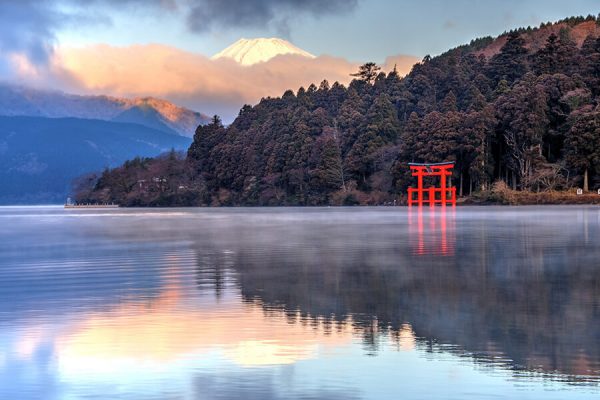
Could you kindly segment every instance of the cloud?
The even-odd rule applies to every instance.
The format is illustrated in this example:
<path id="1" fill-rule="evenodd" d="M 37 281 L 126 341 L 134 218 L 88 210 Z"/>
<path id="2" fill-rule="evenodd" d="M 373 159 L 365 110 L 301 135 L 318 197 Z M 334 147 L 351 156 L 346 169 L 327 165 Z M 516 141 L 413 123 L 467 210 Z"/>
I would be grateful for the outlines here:
<path id="1" fill-rule="evenodd" d="M 84 48 L 67 48 L 58 50 L 52 71 L 53 75 L 61 77 L 64 85 L 71 86 L 72 90 L 93 93 L 108 93 L 125 96 L 153 96 L 166 98 L 200 111 L 221 114 L 226 116 L 235 115 L 244 102 L 254 104 L 262 97 L 281 95 L 286 89 L 306 86 L 313 82 L 318 83 L 324 79 L 346 81 L 350 78 L 349 74 L 357 69 L 357 65 L 340 58 L 323 56 L 313 60 L 299 56 L 278 56 L 267 62 L 246 67 L 226 59 L 213 61 L 202 55 L 186 52 L 172 47 L 160 45 L 139 45 L 124 47 L 98 45 Z"/>
<path id="2" fill-rule="evenodd" d="M 289 33 L 289 21 L 304 16 L 318 17 L 329 14 L 350 12 L 356 8 L 358 0 L 331 0 L 324 2 L 317 0 L 89 0 L 83 4 L 78 0 L 0 0 L 0 54 L 12 54 L 17 53 L 26 56 L 31 63 L 39 65 L 47 62 L 51 56 L 56 42 L 56 33 L 66 26 L 87 26 L 101 23 L 109 26 L 112 22 L 110 15 L 116 8 L 120 13 L 132 8 L 142 9 L 158 16 L 165 12 L 176 12 L 183 15 L 191 32 L 202 33 L 215 30 L 264 27 L 270 25 L 278 31 Z M 0 68 L 6 68 L 6 57 L 0 57 Z"/>
<path id="3" fill-rule="evenodd" d="M 54 49 L 57 44 L 56 32 L 65 26 L 103 24 L 111 23 L 107 16 L 98 15 L 84 8 L 76 0 L 66 0 L 62 2 L 47 0 L 0 0 L 0 71 L 4 77 L 21 72 L 22 68 L 42 67 L 46 65 L 54 54 Z"/>
<path id="4" fill-rule="evenodd" d="M 156 14 L 157 19 L 166 12 L 181 14 L 191 32 L 200 33 L 217 30 L 244 28 L 253 28 L 269 26 L 285 36 L 289 36 L 289 22 L 294 19 L 306 16 L 318 17 L 326 15 L 348 12 L 356 8 L 358 0 L 329 0 L 324 2 L 320 0 L 91 0 L 84 2 L 76 0 L 0 0 L 0 73 L 6 77 L 17 67 L 11 60 L 13 55 L 24 56 L 31 63 L 38 66 L 46 64 L 53 55 L 57 32 L 66 26 L 84 27 L 95 24 L 111 25 L 112 21 L 111 16 L 113 12 L 128 12 L 133 8 Z"/>
<path id="5" fill-rule="evenodd" d="M 337 81 L 346 84 L 351 80 L 350 74 L 358 69 L 358 65 L 339 57 L 323 56 L 312 59 L 294 55 L 282 55 L 265 62 L 249 66 L 242 66 L 229 59 L 212 60 L 205 56 L 162 45 L 139 45 L 123 47 L 98 45 L 81 48 L 58 48 L 49 71 L 37 78 L 41 82 L 53 82 L 64 90 L 80 93 L 107 94 L 130 97 L 143 96 L 161 97 L 202 112 L 220 114 L 227 120 L 232 120 L 244 103 L 255 104 L 264 96 L 281 96 L 285 90 L 306 87 L 312 83 L 318 84 L 325 78 L 331 83 Z M 417 59 L 409 56 L 396 56 L 387 59 L 383 69 L 389 71 L 396 65 L 401 75 L 408 72 Z"/>
<path id="6" fill-rule="evenodd" d="M 458 25 L 456 21 L 452 20 L 446 20 L 443 25 L 444 29 L 451 30 L 451 29 L 455 29 Z"/>
<path id="7" fill-rule="evenodd" d="M 280 32 L 289 30 L 288 20 L 307 15 L 319 17 L 329 14 L 346 13 L 355 10 L 358 0 L 233 0 L 193 0 L 188 19 L 188 26 L 192 31 L 203 32 L 215 29 L 238 27 L 247 28 L 263 27 L 270 24 L 274 25 Z"/>
<path id="8" fill-rule="evenodd" d="M 16 1 L 0 0 L 0 54 L 10 54 L 19 53 L 23 54 L 33 63 L 39 64 L 47 62 L 51 54 L 55 39 L 54 32 L 61 24 L 61 18 L 65 16 L 50 8 L 45 1 L 37 2 L 30 0 Z"/>

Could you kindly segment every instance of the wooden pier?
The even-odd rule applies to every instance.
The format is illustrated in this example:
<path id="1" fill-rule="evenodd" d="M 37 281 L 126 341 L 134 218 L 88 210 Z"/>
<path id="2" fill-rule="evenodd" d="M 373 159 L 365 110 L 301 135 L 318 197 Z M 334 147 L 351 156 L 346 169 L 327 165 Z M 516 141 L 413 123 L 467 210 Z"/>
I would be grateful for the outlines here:
<path id="1" fill-rule="evenodd" d="M 121 207 L 117 204 L 65 204 L 64 207 L 66 209 L 103 209 L 117 208 Z"/>

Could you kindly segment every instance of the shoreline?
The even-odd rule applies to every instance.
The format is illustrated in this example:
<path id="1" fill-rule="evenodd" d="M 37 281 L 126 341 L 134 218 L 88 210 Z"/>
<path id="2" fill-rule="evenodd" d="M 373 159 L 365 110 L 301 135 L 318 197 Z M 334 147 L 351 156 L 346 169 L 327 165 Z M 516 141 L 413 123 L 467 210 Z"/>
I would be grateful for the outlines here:
<path id="1" fill-rule="evenodd" d="M 515 191 L 511 189 L 504 189 L 476 193 L 471 196 L 462 197 L 457 199 L 456 207 L 469 206 L 533 206 L 582 205 L 600 205 L 600 195 L 595 192 L 590 192 L 579 195 L 572 191 L 535 192 Z M 356 204 L 352 205 L 334 204 L 304 205 L 290 204 L 268 205 L 237 204 L 229 205 L 201 205 L 181 204 L 165 205 L 147 204 L 127 205 L 111 203 L 107 204 L 88 204 L 76 205 L 54 204 L 10 204 L 0 205 L 0 207 L 61 207 L 65 209 L 104 209 L 127 208 L 179 208 L 183 207 L 198 208 L 230 208 L 293 207 L 305 208 L 332 207 L 340 208 L 345 207 L 384 207 L 388 208 L 409 206 L 403 199 L 395 205 L 389 203 L 385 204 Z M 422 207 L 431 207 L 426 201 Z M 437 203 L 436 208 L 443 207 Z M 412 206 L 416 208 L 420 206 L 416 205 Z"/>

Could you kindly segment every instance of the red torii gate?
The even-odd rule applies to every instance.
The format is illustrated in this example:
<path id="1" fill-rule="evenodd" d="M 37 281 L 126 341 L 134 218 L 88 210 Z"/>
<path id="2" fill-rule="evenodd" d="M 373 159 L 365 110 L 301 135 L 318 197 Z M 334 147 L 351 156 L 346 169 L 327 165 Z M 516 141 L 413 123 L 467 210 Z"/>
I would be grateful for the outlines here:
<path id="1" fill-rule="evenodd" d="M 454 162 L 445 162 L 443 163 L 408 163 L 413 176 L 416 176 L 418 180 L 416 189 L 412 187 L 408 188 L 408 205 L 412 206 L 415 201 L 421 207 L 424 202 L 424 193 L 428 193 L 426 201 L 433 207 L 437 202 L 444 206 L 450 203 L 454 206 L 456 205 L 456 187 L 447 187 L 445 178 L 452 175 L 451 169 L 454 167 Z M 423 176 L 440 176 L 440 188 L 432 186 L 428 188 L 423 188 Z M 413 199 L 413 193 L 417 193 L 417 199 Z M 440 198 L 437 198 L 436 193 L 441 193 Z M 450 193 L 450 197 L 448 199 L 448 193 Z"/>

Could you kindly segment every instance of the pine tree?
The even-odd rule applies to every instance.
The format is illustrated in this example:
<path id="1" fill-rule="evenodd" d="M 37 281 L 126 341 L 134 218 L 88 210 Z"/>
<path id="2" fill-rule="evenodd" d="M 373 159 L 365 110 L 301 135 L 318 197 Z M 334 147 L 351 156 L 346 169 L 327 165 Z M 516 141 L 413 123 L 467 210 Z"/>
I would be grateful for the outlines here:
<path id="1" fill-rule="evenodd" d="M 544 47 L 542 48 L 531 57 L 532 61 L 532 67 L 535 73 L 539 75 L 544 74 L 549 74 L 564 73 L 568 74 L 572 72 L 573 65 L 579 61 L 576 58 L 578 51 L 576 45 L 571 39 L 567 31 L 560 31 L 563 32 L 560 38 L 553 33 L 548 38 Z"/>
<path id="2" fill-rule="evenodd" d="M 345 181 L 345 176 L 344 167 L 342 159 L 337 128 L 326 128 L 321 136 L 315 144 L 315 149 L 319 152 L 316 174 L 322 183 L 325 190 L 346 190 Z"/>
<path id="3" fill-rule="evenodd" d="M 595 96 L 600 95 L 600 39 L 590 36 L 585 39 L 580 52 L 581 68 L 580 66 L 581 74 L 585 82 Z"/>
<path id="4" fill-rule="evenodd" d="M 508 35 L 506 42 L 499 53 L 492 57 L 488 65 L 488 75 L 496 82 L 506 80 L 509 84 L 522 77 L 528 71 L 527 60 L 527 51 L 524 40 L 516 31 Z"/>
<path id="5" fill-rule="evenodd" d="M 360 80 L 368 84 L 373 83 L 379 72 L 382 69 L 373 62 L 369 62 L 364 64 L 359 67 L 359 71 L 350 75 L 356 77 Z"/>
<path id="6" fill-rule="evenodd" d="M 571 118 L 572 126 L 567 135 L 565 141 L 565 157 L 567 166 L 577 174 L 582 177 L 584 190 L 587 191 L 589 186 L 589 176 L 600 176 L 600 108 L 592 111 L 587 111 L 575 113 Z"/>
<path id="7" fill-rule="evenodd" d="M 530 181 L 536 167 L 542 160 L 542 141 L 548 121 L 546 113 L 547 109 L 546 95 L 542 87 L 536 85 L 536 78 L 531 74 L 529 74 L 509 92 L 501 96 L 496 103 L 496 107 L 502 135 L 507 151 L 507 156 L 506 160 L 509 168 L 515 173 L 519 184 L 525 189 L 530 188 Z"/>
<path id="8" fill-rule="evenodd" d="M 457 103 L 457 99 L 453 91 L 450 91 L 446 96 L 442 102 L 442 112 L 454 112 L 458 111 Z"/>

